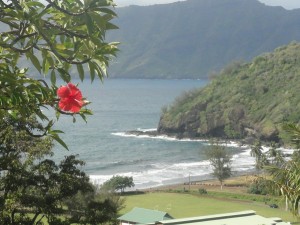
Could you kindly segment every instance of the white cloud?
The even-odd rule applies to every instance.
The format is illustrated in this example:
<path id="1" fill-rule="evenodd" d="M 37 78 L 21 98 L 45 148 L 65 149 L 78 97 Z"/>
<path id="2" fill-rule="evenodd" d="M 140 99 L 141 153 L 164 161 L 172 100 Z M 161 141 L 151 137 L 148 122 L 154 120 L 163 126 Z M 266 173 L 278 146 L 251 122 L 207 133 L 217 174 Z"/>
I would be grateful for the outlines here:
<path id="1" fill-rule="evenodd" d="M 180 1 L 178 0 L 115 0 L 115 2 L 118 6 L 123 7 L 121 6 L 136 5 L 145 5 L 162 4 L 176 2 Z M 300 0 L 258 0 L 261 2 L 267 4 L 265 5 L 277 6 L 281 6 L 287 9 L 289 9 L 300 8 Z"/>
<path id="2" fill-rule="evenodd" d="M 265 5 L 277 6 L 281 6 L 287 9 L 291 9 L 300 8 L 300 1 L 298 0 L 258 0 L 261 2 L 267 4 Z"/>
<path id="3" fill-rule="evenodd" d="M 183 0 L 116 0 L 114 1 L 117 5 L 118 6 L 123 7 L 121 6 L 136 5 L 146 5 L 163 4 L 175 2 L 181 1 Z"/>

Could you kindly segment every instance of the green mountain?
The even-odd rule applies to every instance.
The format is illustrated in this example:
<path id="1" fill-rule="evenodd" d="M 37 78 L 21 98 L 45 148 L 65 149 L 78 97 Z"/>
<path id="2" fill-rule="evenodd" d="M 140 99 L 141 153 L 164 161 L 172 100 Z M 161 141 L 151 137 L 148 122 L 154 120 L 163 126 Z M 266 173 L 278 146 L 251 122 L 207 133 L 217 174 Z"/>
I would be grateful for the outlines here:
<path id="1" fill-rule="evenodd" d="M 112 32 L 107 36 L 108 40 L 121 42 L 119 54 L 109 71 L 110 77 L 143 78 L 195 78 L 206 77 L 214 71 L 218 71 L 230 62 L 238 60 L 248 61 L 261 53 L 271 51 L 280 46 L 285 45 L 294 40 L 300 42 L 300 10 L 286 10 L 281 7 L 267 6 L 256 0 L 187 0 L 187 1 L 161 5 L 145 6 L 133 6 L 117 8 L 118 20 L 112 21 L 121 28 Z"/>
<path id="2" fill-rule="evenodd" d="M 254 139 L 259 138 L 264 141 L 280 141 L 279 133 L 283 122 L 293 122 L 298 123 L 300 119 L 300 43 L 293 42 L 286 46 L 278 48 L 273 52 L 256 57 L 249 63 L 234 63 L 229 65 L 221 71 L 219 75 L 206 86 L 202 89 L 190 91 L 181 96 L 170 106 L 163 109 L 158 128 L 159 133 L 174 135 L 180 137 L 198 138 L 215 137 L 225 139 Z"/>

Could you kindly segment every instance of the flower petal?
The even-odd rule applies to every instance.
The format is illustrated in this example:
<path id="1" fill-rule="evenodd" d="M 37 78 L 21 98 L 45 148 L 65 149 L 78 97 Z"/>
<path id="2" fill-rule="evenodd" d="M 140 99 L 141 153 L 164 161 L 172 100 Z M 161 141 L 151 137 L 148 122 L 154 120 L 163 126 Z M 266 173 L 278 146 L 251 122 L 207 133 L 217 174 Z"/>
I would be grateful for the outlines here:
<path id="1" fill-rule="evenodd" d="M 59 108 L 64 111 L 67 111 L 75 113 L 79 112 L 83 105 L 83 102 L 82 101 L 78 101 L 74 99 L 70 98 L 64 98 L 59 101 Z"/>
<path id="2" fill-rule="evenodd" d="M 84 104 L 84 102 L 82 100 L 82 94 L 80 90 L 73 84 L 71 83 L 69 83 L 65 86 L 60 87 L 57 91 L 57 94 L 60 98 L 59 104 L 58 105 L 61 110 L 75 113 L 79 112 L 82 107 Z"/>
<path id="3" fill-rule="evenodd" d="M 71 111 L 69 110 L 73 107 L 72 106 L 69 102 L 68 99 L 64 98 L 66 99 L 62 99 L 59 101 L 59 105 L 58 105 L 61 110 L 66 111 Z"/>
<path id="4" fill-rule="evenodd" d="M 80 90 L 74 91 L 76 90 L 72 90 L 71 96 L 73 96 L 71 97 L 77 100 L 80 101 L 82 100 L 82 94 Z"/>
<path id="5" fill-rule="evenodd" d="M 66 98 L 70 95 L 70 91 L 68 87 L 66 86 L 61 86 L 59 89 L 58 87 L 57 94 L 60 98 Z"/>
<path id="6" fill-rule="evenodd" d="M 69 111 L 75 113 L 79 112 L 81 110 L 82 106 L 82 105 L 77 104 L 76 106 L 74 103 Z"/>

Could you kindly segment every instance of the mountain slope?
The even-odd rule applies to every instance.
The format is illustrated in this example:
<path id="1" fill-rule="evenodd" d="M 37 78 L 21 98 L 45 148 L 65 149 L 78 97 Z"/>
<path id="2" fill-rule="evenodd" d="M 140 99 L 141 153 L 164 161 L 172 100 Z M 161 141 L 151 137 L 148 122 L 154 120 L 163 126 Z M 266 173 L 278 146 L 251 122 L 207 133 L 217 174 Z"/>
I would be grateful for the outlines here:
<path id="1" fill-rule="evenodd" d="M 131 6 L 116 9 L 119 17 L 115 22 L 120 29 L 109 34 L 107 39 L 121 42 L 119 55 L 110 68 L 110 77 L 164 78 L 195 78 L 204 77 L 213 71 L 218 71 L 225 65 L 234 60 L 248 60 L 261 53 L 272 50 L 279 46 L 286 44 L 294 40 L 300 40 L 300 10 L 286 10 L 281 7 L 275 7 L 267 6 L 255 0 L 189 0 L 182 2 L 162 5 L 144 6 Z"/>
<path id="2" fill-rule="evenodd" d="M 278 48 L 273 52 L 255 57 L 252 62 L 243 64 L 232 64 L 226 67 L 209 85 L 202 89 L 192 91 L 178 98 L 172 106 L 164 109 L 164 113 L 161 116 L 158 128 L 158 132 L 181 137 L 189 137 L 194 138 L 205 137 L 232 138 L 236 139 L 243 138 L 258 138 L 268 141 L 279 141 L 279 133 L 282 123 L 287 122 L 294 122 L 298 123 L 300 120 L 300 44 L 294 42 L 288 45 Z"/>

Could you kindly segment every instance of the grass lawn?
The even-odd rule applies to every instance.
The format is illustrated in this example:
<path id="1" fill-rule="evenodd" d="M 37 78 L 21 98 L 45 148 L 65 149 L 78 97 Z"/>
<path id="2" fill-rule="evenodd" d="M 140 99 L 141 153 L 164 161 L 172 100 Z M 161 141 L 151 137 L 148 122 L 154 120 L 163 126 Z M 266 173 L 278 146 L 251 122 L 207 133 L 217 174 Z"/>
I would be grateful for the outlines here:
<path id="1" fill-rule="evenodd" d="M 129 211 L 135 207 L 139 207 L 158 210 L 167 212 L 175 218 L 179 218 L 201 216 L 205 215 L 225 213 L 241 211 L 248 210 L 254 210 L 259 215 L 267 217 L 279 217 L 286 221 L 292 222 L 300 225 L 300 222 L 295 219 L 290 213 L 285 211 L 281 209 L 275 209 L 271 208 L 263 203 L 256 202 L 243 200 L 219 198 L 206 196 L 207 195 L 196 195 L 185 193 L 150 192 L 146 192 L 145 194 L 131 195 L 126 196 L 125 207 L 120 213 L 123 214 Z"/>

